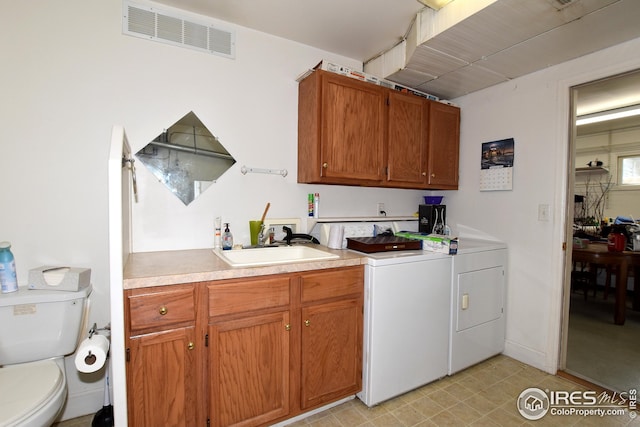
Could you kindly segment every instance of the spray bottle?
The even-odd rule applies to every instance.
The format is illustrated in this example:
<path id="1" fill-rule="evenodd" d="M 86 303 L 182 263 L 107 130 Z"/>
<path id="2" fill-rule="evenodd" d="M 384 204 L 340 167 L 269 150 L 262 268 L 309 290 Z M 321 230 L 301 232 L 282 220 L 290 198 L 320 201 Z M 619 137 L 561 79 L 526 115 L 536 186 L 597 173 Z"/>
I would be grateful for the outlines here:
<path id="1" fill-rule="evenodd" d="M 11 247 L 10 242 L 4 241 L 0 243 L 0 277 L 1 293 L 9 293 L 18 291 L 17 277 L 14 257 L 10 249 Z"/>

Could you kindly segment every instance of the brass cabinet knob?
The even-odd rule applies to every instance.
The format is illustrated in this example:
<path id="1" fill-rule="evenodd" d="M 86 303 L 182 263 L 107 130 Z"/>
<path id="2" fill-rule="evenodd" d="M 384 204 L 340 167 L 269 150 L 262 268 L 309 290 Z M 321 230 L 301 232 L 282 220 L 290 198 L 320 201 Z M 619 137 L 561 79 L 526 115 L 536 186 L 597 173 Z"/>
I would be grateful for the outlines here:
<path id="1" fill-rule="evenodd" d="M 434 172 L 433 174 L 432 172 L 431 177 L 435 178 L 435 176 L 436 176 Z"/>
<path id="2" fill-rule="evenodd" d="M 189 351 L 190 350 L 193 350 L 195 346 L 193 342 L 189 342 L 187 347 Z"/>
<path id="3" fill-rule="evenodd" d="M 164 306 L 162 306 L 159 310 L 159 314 L 164 316 L 165 315 L 166 315 L 168 311 L 166 307 Z"/>
<path id="4" fill-rule="evenodd" d="M 328 168 L 328 163 L 324 162 L 326 163 L 323 163 L 322 167 L 325 169 Z"/>
<path id="5" fill-rule="evenodd" d="M 291 329 L 291 325 L 290 324 L 286 324 L 285 326 L 285 330 L 288 331 L 292 330 Z"/>
<path id="6" fill-rule="evenodd" d="M 306 327 L 309 327 L 310 326 L 310 322 L 309 320 L 305 320 L 304 324 L 305 324 Z"/>
<path id="7" fill-rule="evenodd" d="M 422 176 L 426 176 L 426 172 L 422 172 Z"/>

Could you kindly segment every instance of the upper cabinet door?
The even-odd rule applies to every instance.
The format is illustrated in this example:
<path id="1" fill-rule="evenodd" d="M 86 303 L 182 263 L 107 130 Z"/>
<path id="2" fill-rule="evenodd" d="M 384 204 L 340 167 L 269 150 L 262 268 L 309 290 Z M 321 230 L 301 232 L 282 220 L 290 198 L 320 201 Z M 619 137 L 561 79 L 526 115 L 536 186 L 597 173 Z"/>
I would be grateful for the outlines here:
<path id="1" fill-rule="evenodd" d="M 429 115 L 429 105 L 427 101 L 419 97 L 399 92 L 389 91 L 389 108 L 387 162 L 387 180 L 390 186 L 424 188 L 427 182 L 427 159 Z"/>
<path id="2" fill-rule="evenodd" d="M 430 102 L 429 126 L 428 179 L 428 187 L 440 189 L 458 189 L 459 147 L 460 109 L 440 102 Z"/>
<path id="3" fill-rule="evenodd" d="M 355 185 L 379 185 L 384 177 L 384 150 L 386 119 L 386 98 L 384 88 L 339 75 L 317 70 L 299 84 L 298 169 L 298 182 Z"/>
<path id="4" fill-rule="evenodd" d="M 322 166 L 321 175 L 328 178 L 338 178 L 379 181 L 383 178 L 382 163 L 383 165 L 385 101 L 384 91 L 381 87 L 350 80 L 327 74 L 322 78 L 322 91 L 321 162 Z"/>

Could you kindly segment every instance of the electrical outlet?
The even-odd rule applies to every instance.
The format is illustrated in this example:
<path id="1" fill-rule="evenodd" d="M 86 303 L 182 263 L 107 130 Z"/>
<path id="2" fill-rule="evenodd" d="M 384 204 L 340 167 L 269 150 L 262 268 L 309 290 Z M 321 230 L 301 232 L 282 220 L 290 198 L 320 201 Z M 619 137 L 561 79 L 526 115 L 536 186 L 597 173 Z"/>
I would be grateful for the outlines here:
<path id="1" fill-rule="evenodd" d="M 386 216 L 386 213 L 385 204 L 381 202 L 378 202 L 377 205 L 377 211 L 376 211 L 378 216 Z"/>

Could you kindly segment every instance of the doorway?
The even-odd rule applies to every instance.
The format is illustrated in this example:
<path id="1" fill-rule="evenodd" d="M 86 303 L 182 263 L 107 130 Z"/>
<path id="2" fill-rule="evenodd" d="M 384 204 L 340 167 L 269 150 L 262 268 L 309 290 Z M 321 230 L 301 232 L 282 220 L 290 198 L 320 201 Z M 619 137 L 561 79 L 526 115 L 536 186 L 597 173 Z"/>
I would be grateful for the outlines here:
<path id="1" fill-rule="evenodd" d="M 576 126 L 575 118 L 596 117 L 613 110 L 627 110 L 634 105 L 640 108 L 640 69 L 577 86 L 571 88 L 571 106 L 572 128 L 570 146 L 570 157 L 569 202 L 574 201 L 567 210 L 573 218 L 572 230 L 568 231 L 567 242 L 572 242 L 574 237 L 579 238 L 574 247 L 579 248 L 586 244 L 606 244 L 607 225 L 622 216 L 640 220 L 640 185 L 621 185 L 622 167 L 621 159 L 640 155 L 640 115 L 631 117 L 599 121 L 589 124 Z M 640 313 L 626 308 L 624 325 L 616 325 L 613 321 L 615 290 L 606 286 L 616 280 L 614 269 L 571 261 L 571 251 L 567 250 L 567 263 L 573 271 L 566 287 L 561 365 L 565 372 L 607 389 L 620 392 L 635 388 L 640 384 Z M 631 286 L 628 291 L 631 297 L 634 290 Z"/>

